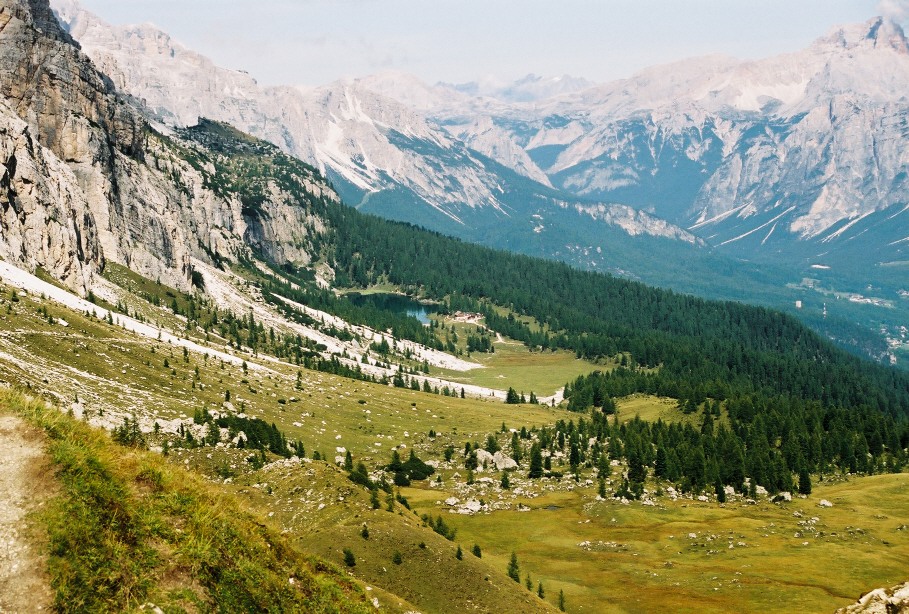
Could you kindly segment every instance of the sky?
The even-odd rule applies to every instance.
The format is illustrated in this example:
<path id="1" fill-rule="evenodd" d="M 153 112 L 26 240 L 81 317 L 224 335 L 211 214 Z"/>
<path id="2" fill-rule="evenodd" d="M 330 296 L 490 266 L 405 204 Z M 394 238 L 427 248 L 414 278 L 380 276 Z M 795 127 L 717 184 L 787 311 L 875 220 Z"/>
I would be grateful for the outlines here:
<path id="1" fill-rule="evenodd" d="M 247 71 L 263 85 L 320 85 L 339 79 L 392 70 L 414 74 L 428 82 L 511 81 L 531 73 L 544 76 L 573 75 L 599 83 L 626 77 L 643 68 L 695 56 L 718 53 L 745 59 L 754 59 L 801 49 L 837 25 L 863 21 L 885 12 L 905 22 L 909 0 L 523 0 L 80 0 L 83 7 L 112 24 L 153 23 L 184 45 L 213 59 L 219 66 Z"/>

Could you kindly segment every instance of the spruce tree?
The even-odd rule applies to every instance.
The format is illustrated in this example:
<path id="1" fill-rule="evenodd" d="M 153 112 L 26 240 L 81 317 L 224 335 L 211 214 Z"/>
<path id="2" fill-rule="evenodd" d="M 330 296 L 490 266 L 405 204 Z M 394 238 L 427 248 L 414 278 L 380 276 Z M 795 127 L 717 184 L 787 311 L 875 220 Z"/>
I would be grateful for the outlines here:
<path id="1" fill-rule="evenodd" d="M 540 446 L 538 442 L 534 442 L 531 448 L 530 455 L 530 464 L 528 477 L 532 479 L 537 479 L 543 476 L 543 460 Z"/>
<path id="2" fill-rule="evenodd" d="M 511 444 L 512 450 L 512 458 L 515 462 L 520 463 L 522 459 L 522 451 L 519 439 L 519 435 L 518 432 L 514 432 L 512 436 Z"/>
<path id="3" fill-rule="evenodd" d="M 510 561 L 507 568 L 507 575 L 516 582 L 520 584 L 520 577 L 518 560 L 515 552 L 512 552 L 511 556 Z"/>
<path id="4" fill-rule="evenodd" d="M 356 564 L 356 559 L 354 554 L 348 547 L 343 550 L 344 561 L 346 566 L 350 567 L 354 567 Z"/>
<path id="5" fill-rule="evenodd" d="M 805 495 L 810 495 L 812 490 L 812 486 L 810 476 L 807 469 L 803 467 L 799 472 L 798 493 Z"/>
<path id="6" fill-rule="evenodd" d="M 726 503 L 726 496 L 725 489 L 722 483 L 718 479 L 715 483 L 715 491 L 717 498 L 718 503 Z"/>
<path id="7" fill-rule="evenodd" d="M 655 470 L 655 475 L 660 478 L 665 478 L 667 474 L 667 461 L 665 447 L 659 446 L 656 453 Z"/>

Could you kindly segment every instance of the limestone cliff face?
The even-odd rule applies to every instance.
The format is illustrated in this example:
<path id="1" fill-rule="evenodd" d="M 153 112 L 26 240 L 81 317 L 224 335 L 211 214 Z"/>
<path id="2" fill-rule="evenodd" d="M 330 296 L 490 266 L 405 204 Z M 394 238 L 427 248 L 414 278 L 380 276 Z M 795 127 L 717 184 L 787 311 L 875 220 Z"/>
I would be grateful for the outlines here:
<path id="1" fill-rule="evenodd" d="M 0 105 L 0 257 L 33 270 L 40 266 L 73 289 L 90 287 L 92 271 L 101 263 L 101 252 L 88 204 L 73 172 L 49 150 L 37 143 L 26 123 L 14 115 L 10 108 Z"/>
<path id="2" fill-rule="evenodd" d="M 180 158 L 186 147 L 176 145 L 180 140 L 158 134 L 80 50 L 78 45 L 59 25 L 46 0 L 0 0 L 0 104 L 0 196 L 0 256 L 32 270 L 41 265 L 80 294 L 89 291 L 93 274 L 109 259 L 127 266 L 145 276 L 184 289 L 190 286 L 192 257 L 210 261 L 211 254 L 231 260 L 253 247 L 278 263 L 310 261 L 311 234 L 320 232 L 323 226 L 288 194 L 275 188 L 255 215 L 245 211 L 236 196 L 211 191 L 202 172 Z M 331 191 L 316 179 L 310 187 L 318 193 Z"/>

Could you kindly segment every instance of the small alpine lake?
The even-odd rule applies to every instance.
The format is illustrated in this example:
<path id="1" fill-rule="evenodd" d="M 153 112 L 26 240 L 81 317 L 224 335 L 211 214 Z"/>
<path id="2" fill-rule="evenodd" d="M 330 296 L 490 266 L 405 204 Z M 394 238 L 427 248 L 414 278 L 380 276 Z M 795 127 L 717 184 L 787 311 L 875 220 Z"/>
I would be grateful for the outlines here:
<path id="1" fill-rule="evenodd" d="M 409 296 L 401 294 L 381 292 L 377 293 L 367 293 L 351 292 L 345 294 L 346 298 L 356 305 L 364 307 L 370 307 L 403 315 L 414 317 L 426 326 L 430 323 L 429 316 L 438 311 L 440 306 L 434 303 L 419 301 Z"/>

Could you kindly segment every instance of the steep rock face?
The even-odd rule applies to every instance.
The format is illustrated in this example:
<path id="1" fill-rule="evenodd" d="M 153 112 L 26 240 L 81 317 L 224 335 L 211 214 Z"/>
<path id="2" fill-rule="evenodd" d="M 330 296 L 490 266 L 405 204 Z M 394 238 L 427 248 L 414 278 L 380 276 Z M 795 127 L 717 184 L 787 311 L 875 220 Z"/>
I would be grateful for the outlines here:
<path id="1" fill-rule="evenodd" d="M 211 61 L 174 41 L 151 25 L 111 27 L 68 0 L 55 0 L 55 8 L 61 20 L 94 59 L 111 76 L 116 85 L 144 102 L 161 120 L 177 126 L 194 125 L 200 116 L 227 122 L 251 134 L 280 146 L 283 150 L 317 167 L 320 171 L 348 187 L 346 197 L 353 205 L 379 191 L 405 189 L 452 220 L 458 219 L 457 207 L 502 207 L 496 192 L 497 176 L 471 155 L 465 146 L 413 110 L 354 81 L 342 81 L 318 88 L 260 87 L 248 74 L 216 67 Z"/>
<path id="2" fill-rule="evenodd" d="M 82 294 L 89 290 L 93 273 L 108 259 L 125 265 L 141 274 L 179 288 L 190 287 L 193 257 L 210 262 L 213 256 L 230 259 L 249 254 L 250 247 L 277 262 L 309 263 L 314 235 L 324 231 L 324 224 L 300 203 L 298 191 L 332 199 L 338 198 L 315 173 L 300 179 L 291 191 L 275 185 L 266 185 L 262 201 L 255 210 L 247 210 L 237 195 L 213 189 L 215 170 L 192 164 L 201 146 L 157 133 L 94 67 L 69 34 L 60 28 L 46 1 L 0 0 L 0 62 L 9 69 L 0 73 L 0 98 L 10 106 L 0 110 L 0 154 L 3 215 L 2 255 L 32 270 L 41 265 Z"/>
<path id="3" fill-rule="evenodd" d="M 147 219 L 144 210 L 126 199 L 143 190 L 134 181 L 143 156 L 144 124 L 132 110 L 114 95 L 111 85 L 95 70 L 70 37 L 58 25 L 46 2 L 14 0 L 3 0 L 0 6 L 0 62 L 9 69 L 0 73 L 0 94 L 26 123 L 38 142 L 69 166 L 86 201 L 90 204 L 90 213 L 83 218 L 92 229 L 85 234 L 98 237 L 104 257 L 135 266 L 143 274 L 158 276 L 178 284 L 189 276 L 188 255 L 155 219 Z M 152 258 L 134 257 L 136 240 L 142 240 Z"/>
<path id="4" fill-rule="evenodd" d="M 0 105 L 0 214 L 0 257 L 33 271 L 40 266 L 72 288 L 84 289 L 90 287 L 93 272 L 102 263 L 102 253 L 88 204 L 73 172 L 50 151 L 37 143 L 26 123 L 17 117 L 4 105 Z"/>

